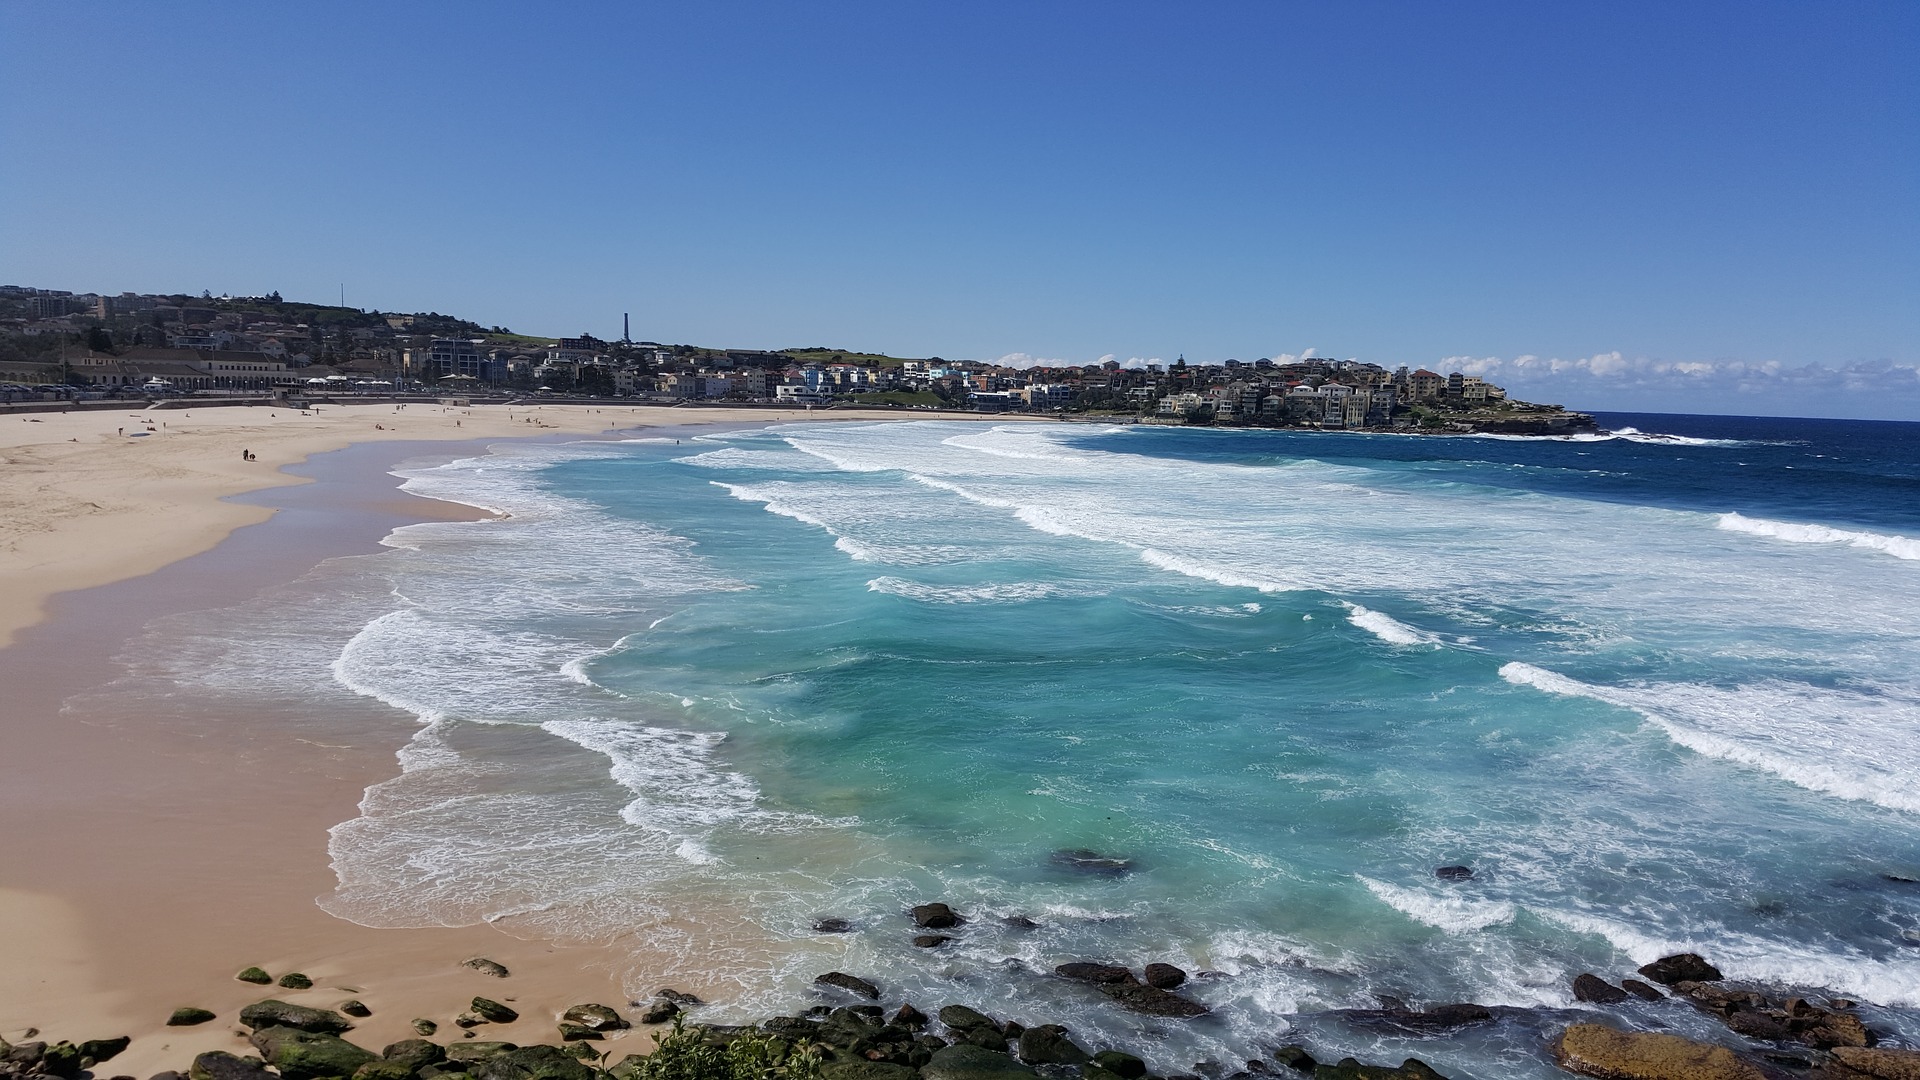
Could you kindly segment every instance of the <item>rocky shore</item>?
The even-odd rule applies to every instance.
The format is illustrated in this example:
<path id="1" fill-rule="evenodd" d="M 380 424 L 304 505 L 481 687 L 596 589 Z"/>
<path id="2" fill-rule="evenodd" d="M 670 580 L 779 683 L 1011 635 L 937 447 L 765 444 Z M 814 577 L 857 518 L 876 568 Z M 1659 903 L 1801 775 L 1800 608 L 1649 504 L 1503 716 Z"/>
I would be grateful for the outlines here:
<path id="1" fill-rule="evenodd" d="M 553 1039 L 529 1046 L 485 1038 L 486 1027 L 521 1020 L 510 995 L 472 997 L 446 1021 L 422 1017 L 410 1021 L 416 1036 L 373 1050 L 346 1037 L 371 1010 L 355 997 L 326 1010 L 266 997 L 238 1011 L 234 1050 L 206 1051 L 148 1080 L 1286 1080 L 1445 1080 L 1444 1075 L 1415 1057 L 1396 1064 L 1317 1060 L 1308 1046 L 1276 1040 L 1259 1055 L 1237 1063 L 1201 1062 L 1190 1071 L 1153 1075 L 1146 1060 L 1155 1048 L 1084 1045 L 1063 1025 L 997 1017 L 958 1001 L 924 1010 L 860 976 L 833 970 L 815 979 L 816 1001 L 803 1010 L 745 1027 L 698 1023 L 701 999 L 669 989 L 620 1009 L 600 1003 L 579 1003 L 553 1017 Z M 1682 953 L 1655 961 L 1617 982 L 1586 972 L 1571 982 L 1574 999 L 1602 1010 L 1630 1003 L 1696 1011 L 1725 1025 L 1727 1039 L 1713 1042 L 1629 1027 L 1625 1017 L 1569 1019 L 1561 1009 L 1540 1055 L 1571 1074 L 1614 1080 L 1920 1080 L 1920 1049 L 1886 1047 L 1849 1000 L 1773 996 L 1761 988 L 1732 984 L 1704 957 Z M 1106 962 L 1069 962 L 1054 968 L 1053 978 L 1095 989 L 1122 1009 L 1154 1018 L 1191 1019 L 1207 1015 L 1209 1006 L 1180 992 L 1189 975 L 1171 964 L 1149 963 L 1140 971 Z M 112 1072 L 108 1064 L 132 1042 L 129 1037 L 46 1043 L 31 1030 L 19 1044 L 0 1041 L 0 1080 L 139 1080 Z M 1300 1016 L 1438 1041 L 1526 1010 L 1457 1003 L 1415 1009 L 1388 998 L 1378 1007 Z M 239 981 L 300 991 L 314 986 L 308 976 L 249 967 L 235 975 Z M 911 919 L 923 931 L 953 929 L 967 920 L 943 903 L 913 908 Z M 652 1029 L 651 1052 L 615 1057 L 605 1041 L 636 1027 Z M 166 1023 L 190 1028 L 220 1019 L 212 1010 L 182 1004 Z M 507 967 L 478 956 L 461 963 L 482 975 L 507 980 Z"/>

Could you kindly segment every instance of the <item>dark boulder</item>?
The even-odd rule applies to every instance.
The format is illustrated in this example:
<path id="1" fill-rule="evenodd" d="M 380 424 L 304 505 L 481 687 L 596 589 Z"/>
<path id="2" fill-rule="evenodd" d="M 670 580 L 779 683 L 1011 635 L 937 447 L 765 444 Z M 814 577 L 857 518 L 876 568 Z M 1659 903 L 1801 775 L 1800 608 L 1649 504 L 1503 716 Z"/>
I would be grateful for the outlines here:
<path id="1" fill-rule="evenodd" d="M 593 1070 L 557 1046 L 537 1045 L 514 1049 L 482 1062 L 471 1071 L 474 1080 L 593 1080 Z"/>
<path id="2" fill-rule="evenodd" d="M 604 1005 L 588 1003 L 572 1006 L 563 1013 L 561 1019 L 566 1022 L 576 1024 L 598 1032 L 623 1029 L 630 1025 L 612 1008 Z"/>
<path id="3" fill-rule="evenodd" d="M 578 1024 L 563 1021 L 557 1025 L 560 1036 L 563 1042 L 598 1041 L 604 1040 L 604 1035 L 597 1030 Z"/>
<path id="4" fill-rule="evenodd" d="M 918 1080 L 920 1074 L 910 1066 L 885 1062 L 864 1060 L 833 1061 L 822 1066 L 820 1074 L 823 1080 Z"/>
<path id="5" fill-rule="evenodd" d="M 1434 874 L 1438 879 L 1448 881 L 1463 881 L 1473 879 L 1474 873 L 1470 867 L 1462 865 L 1448 865 L 1435 868 Z"/>
<path id="6" fill-rule="evenodd" d="M 413 1080 L 417 1073 L 401 1062 L 382 1059 L 378 1059 L 359 1066 L 350 1080 Z"/>
<path id="7" fill-rule="evenodd" d="M 664 1023 L 680 1013 L 681 1007 L 678 1003 L 664 998 L 657 998 L 644 1007 L 638 1018 L 640 1023 L 649 1025 Z"/>
<path id="8" fill-rule="evenodd" d="M 913 946 L 921 948 L 936 948 L 953 940 L 952 936 L 936 934 L 916 935 L 912 940 Z"/>
<path id="9" fill-rule="evenodd" d="M 697 1006 L 706 1004 L 702 999 L 695 995 L 678 991 L 672 988 L 660 988 L 656 993 L 656 997 L 670 1001 L 683 1006 Z"/>
<path id="10" fill-rule="evenodd" d="M 316 1033 L 339 1034 L 353 1027 L 349 1021 L 336 1012 L 296 1005 L 273 999 L 269 999 L 244 1007 L 239 1014 L 240 1023 L 250 1028 L 285 1027 Z"/>
<path id="11" fill-rule="evenodd" d="M 1019 930 L 1030 930 L 1039 928 L 1040 924 L 1028 916 L 1016 914 L 1004 917 L 1001 921 L 1008 927 Z"/>
<path id="12" fill-rule="evenodd" d="M 437 1031 L 437 1023 L 431 1019 L 417 1018 L 410 1023 L 416 1033 L 422 1036 L 433 1036 Z"/>
<path id="13" fill-rule="evenodd" d="M 1699 982 L 1719 981 L 1724 978 L 1720 971 L 1697 954 L 1683 953 L 1661 958 L 1638 969 L 1638 973 L 1657 983 L 1670 986 L 1684 981 Z"/>
<path id="14" fill-rule="evenodd" d="M 909 1003 L 903 1003 L 892 1019 L 891 1023 L 896 1026 L 911 1030 L 916 1030 L 925 1026 L 929 1023 L 929 1018 L 922 1012 Z"/>
<path id="15" fill-rule="evenodd" d="M 1021 1061 L 1030 1065 L 1048 1064 L 1063 1065 L 1079 1065 L 1092 1061 L 1092 1056 L 1067 1038 L 1067 1029 L 1058 1025 L 1046 1024 L 1024 1029 L 1018 1037 L 1018 1055 Z"/>
<path id="16" fill-rule="evenodd" d="M 191 1064 L 189 1074 L 190 1080 L 275 1080 L 275 1074 L 266 1069 L 263 1063 L 255 1059 L 243 1058 L 224 1051 L 212 1051 L 198 1055 Z"/>
<path id="17" fill-rule="evenodd" d="M 951 909 L 949 905 L 939 902 L 914 906 L 910 913 L 912 919 L 917 926 L 926 929 L 948 929 L 964 924 L 967 920 Z"/>
<path id="18" fill-rule="evenodd" d="M 101 1040 L 87 1040 L 78 1044 L 77 1048 L 82 1059 L 94 1064 L 102 1063 L 116 1056 L 125 1050 L 131 1043 L 131 1036 L 122 1036 L 111 1039 Z"/>
<path id="19" fill-rule="evenodd" d="M 1138 1080 L 1146 1075 L 1146 1064 L 1141 1058 L 1126 1052 L 1111 1050 L 1104 1050 L 1093 1055 L 1092 1064 L 1126 1080 Z"/>
<path id="20" fill-rule="evenodd" d="M 310 989 L 313 985 L 312 980 L 303 973 L 291 972 L 282 976 L 277 982 L 280 987 L 290 989 Z"/>
<path id="21" fill-rule="evenodd" d="M 167 1026 L 192 1026 L 208 1022 L 216 1018 L 216 1014 L 208 1009 L 193 1007 L 182 1007 L 173 1011 L 167 1022 Z"/>
<path id="22" fill-rule="evenodd" d="M 1572 985 L 1573 994 L 1577 1001 L 1601 1004 L 1615 1004 L 1625 1001 L 1629 996 L 1627 992 L 1590 973 L 1583 973 L 1574 979 Z"/>
<path id="23" fill-rule="evenodd" d="M 243 969 L 235 976 L 236 980 L 261 985 L 268 985 L 273 981 L 272 976 L 260 967 L 254 966 Z"/>
<path id="24" fill-rule="evenodd" d="M 341 1080 L 352 1077 L 361 1066 L 377 1059 L 375 1054 L 333 1035 L 285 1027 L 267 1027 L 255 1031 L 249 1038 L 266 1062 L 276 1068 L 285 1080 Z"/>
<path id="25" fill-rule="evenodd" d="M 962 1044 L 944 1048 L 933 1054 L 927 1065 L 921 1068 L 922 1080 L 1032 1080 L 1039 1075 L 1036 1071 L 1018 1063 L 1005 1054 L 981 1047 Z"/>
<path id="26" fill-rule="evenodd" d="M 1408 1058 L 1398 1067 L 1365 1065 L 1348 1056 L 1334 1065 L 1317 1064 L 1313 1071 L 1314 1080 L 1447 1080 L 1443 1076 L 1418 1059 Z"/>
<path id="27" fill-rule="evenodd" d="M 342 1003 L 337 1007 L 337 1011 L 354 1018 L 364 1018 L 372 1015 L 370 1008 L 360 1001 L 356 999 Z"/>
<path id="28" fill-rule="evenodd" d="M 1129 969 L 1121 966 L 1084 962 L 1072 962 L 1056 966 L 1055 974 L 1064 978 L 1098 984 L 1120 984 L 1133 983 L 1137 981 Z"/>
<path id="29" fill-rule="evenodd" d="M 509 976 L 510 972 L 505 966 L 484 957 L 474 957 L 463 961 L 462 965 L 490 977 L 505 978 Z"/>
<path id="30" fill-rule="evenodd" d="M 949 1005 L 940 1009 L 937 1015 L 941 1023 L 953 1030 L 989 1029 L 999 1033 L 1001 1029 L 1000 1024 L 985 1014 L 964 1005 Z"/>
<path id="31" fill-rule="evenodd" d="M 1144 981 L 1147 985 L 1166 990 L 1174 990 L 1188 980 L 1187 972 L 1174 965 L 1163 963 L 1148 963 L 1144 970 Z"/>
<path id="32" fill-rule="evenodd" d="M 1205 1014 L 1210 1011 L 1207 1006 L 1168 991 L 1138 983 L 1105 983 L 1096 985 L 1099 990 L 1129 1010 L 1146 1015 L 1174 1018 L 1187 1018 Z"/>
<path id="33" fill-rule="evenodd" d="M 439 1045 L 424 1039 L 408 1039 L 388 1045 L 382 1051 L 381 1056 L 383 1060 L 398 1062 L 414 1070 L 446 1060 L 447 1054 Z"/>
<path id="34" fill-rule="evenodd" d="M 487 998 L 476 996 L 470 1001 L 470 1010 L 476 1016 L 490 1023 L 511 1023 L 517 1021 L 519 1017 L 518 1012 L 509 1006 Z"/>
<path id="35" fill-rule="evenodd" d="M 1053 866 L 1079 873 L 1097 876 L 1118 877 L 1128 874 L 1132 868 L 1132 860 L 1110 857 L 1088 849 L 1061 849 L 1053 852 L 1048 860 Z"/>
<path id="36" fill-rule="evenodd" d="M 168 1070 L 153 1075 L 149 1080 L 189 1080 L 187 1075 L 176 1071 Z"/>
<path id="37" fill-rule="evenodd" d="M 1623 979 L 1620 985 L 1622 989 L 1644 1000 L 1653 1001 L 1658 1001 L 1663 999 L 1665 995 L 1659 990 L 1648 984 L 1638 979 Z"/>
<path id="38" fill-rule="evenodd" d="M 1318 1063 L 1305 1048 L 1298 1045 L 1289 1044 L 1281 1047 L 1273 1053 L 1273 1058 L 1278 1064 L 1302 1073 L 1312 1073 Z"/>
<path id="39" fill-rule="evenodd" d="M 476 1041 L 465 1043 L 457 1043 L 446 1047 L 447 1059 L 451 1064 L 465 1068 L 487 1061 L 518 1048 L 515 1043 L 503 1041 Z"/>
<path id="40" fill-rule="evenodd" d="M 870 999 L 878 999 L 880 995 L 878 988 L 866 980 L 844 973 L 835 971 L 819 975 L 814 981 L 816 985 L 834 987 Z"/>
<path id="41" fill-rule="evenodd" d="M 1380 1009 L 1355 1009 L 1331 1010 L 1333 1014 L 1358 1024 L 1382 1024 L 1422 1033 L 1449 1030 L 1460 1027 L 1493 1021 L 1494 1015 L 1486 1007 L 1471 1003 L 1457 1003 L 1438 1006 L 1424 1011 L 1418 1011 L 1400 1007 Z"/>
<path id="42" fill-rule="evenodd" d="M 853 923 L 844 918 L 836 917 L 824 917 L 815 920 L 812 924 L 812 930 L 817 933 L 837 934 L 853 932 L 855 928 Z"/>

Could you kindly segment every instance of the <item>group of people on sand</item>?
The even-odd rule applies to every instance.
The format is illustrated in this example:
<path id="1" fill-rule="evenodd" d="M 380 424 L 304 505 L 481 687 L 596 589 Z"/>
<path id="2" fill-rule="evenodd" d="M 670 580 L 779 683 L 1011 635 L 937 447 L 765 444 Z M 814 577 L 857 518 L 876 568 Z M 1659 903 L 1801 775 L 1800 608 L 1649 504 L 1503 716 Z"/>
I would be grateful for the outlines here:
<path id="1" fill-rule="evenodd" d="M 248 449 L 243 449 L 242 454 L 243 460 L 248 461 L 257 460 L 257 456 Z"/>

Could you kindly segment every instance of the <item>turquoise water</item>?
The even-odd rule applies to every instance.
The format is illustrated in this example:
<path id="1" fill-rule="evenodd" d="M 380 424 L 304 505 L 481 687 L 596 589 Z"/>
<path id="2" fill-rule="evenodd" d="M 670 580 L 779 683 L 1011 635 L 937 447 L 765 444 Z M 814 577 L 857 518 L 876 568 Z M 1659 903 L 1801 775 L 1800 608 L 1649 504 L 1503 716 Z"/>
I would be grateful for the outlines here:
<path id="1" fill-rule="evenodd" d="M 331 672 L 338 684 L 421 717 L 399 773 L 334 833 L 335 913 L 377 926 L 511 919 L 558 936 L 626 940 L 710 974 L 730 1017 L 802 1007 L 812 975 L 838 966 L 927 1005 L 962 1000 L 1012 1017 L 1066 1022 L 1089 1042 L 1151 1043 L 1169 1071 L 1287 1041 L 1394 1061 L 1412 1052 L 1459 1076 L 1549 1076 L 1541 1034 L 1578 1013 L 1567 983 L 1583 970 L 1616 978 L 1663 953 L 1695 948 L 1735 977 L 1862 998 L 1888 1034 L 1920 1035 L 1920 884 L 1920 822 L 1920 450 L 1912 426 L 1636 417 L 1626 437 L 1552 441 L 1192 431 L 1057 424 L 816 424 L 687 438 L 516 448 L 412 474 L 409 489 L 509 511 L 509 520 L 403 528 L 387 554 L 341 569 L 364 599 Z M 1139 1021 L 1045 974 L 1076 959 L 1179 963 L 1215 1014 L 1196 1022 Z M 1425 1005 L 1465 999 L 1528 1010 L 1454 1040 L 1393 1039 L 1313 1013 L 1375 1003 L 1382 994 Z M 913 948 L 904 908 L 939 898 L 974 920 L 938 951 Z M 1641 1022 L 1730 1037 L 1678 1006 L 1632 1006 Z M 1084 874 L 1054 857 L 1070 848 L 1128 861 L 1123 874 Z M 851 935 L 813 934 L 820 916 L 853 919 Z M 1471 881 L 1436 879 L 1442 864 L 1471 865 Z"/>

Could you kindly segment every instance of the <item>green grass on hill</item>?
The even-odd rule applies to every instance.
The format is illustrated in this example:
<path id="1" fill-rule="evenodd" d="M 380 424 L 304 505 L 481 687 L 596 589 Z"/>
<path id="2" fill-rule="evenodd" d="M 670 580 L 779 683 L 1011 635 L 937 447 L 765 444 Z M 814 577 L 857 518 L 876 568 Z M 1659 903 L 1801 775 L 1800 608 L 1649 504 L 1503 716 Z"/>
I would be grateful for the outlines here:
<path id="1" fill-rule="evenodd" d="M 780 350 L 800 363 L 820 363 L 824 364 L 843 363 L 882 367 L 899 367 L 908 359 L 922 359 L 918 358 L 900 358 L 887 355 L 821 348 L 788 349 Z"/>
<path id="2" fill-rule="evenodd" d="M 846 399 L 851 404 L 865 405 L 940 406 L 944 404 L 939 397 L 928 391 L 913 391 L 893 390 L 852 395 Z"/>

